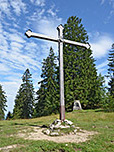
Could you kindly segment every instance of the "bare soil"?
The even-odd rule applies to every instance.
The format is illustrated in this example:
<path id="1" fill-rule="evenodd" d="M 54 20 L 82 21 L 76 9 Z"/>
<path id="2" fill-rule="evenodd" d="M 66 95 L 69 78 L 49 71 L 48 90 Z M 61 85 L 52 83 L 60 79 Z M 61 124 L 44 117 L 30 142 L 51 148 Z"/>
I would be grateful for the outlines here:
<path id="1" fill-rule="evenodd" d="M 67 143 L 71 142 L 69 143 L 75 143 L 84 142 L 90 139 L 90 135 L 91 136 L 99 133 L 92 131 L 83 130 L 79 129 L 81 130 L 79 131 L 75 134 L 69 134 L 61 136 L 52 136 L 44 135 L 46 134 L 42 133 L 42 130 L 45 128 L 34 127 L 33 131 L 31 132 L 25 131 L 27 132 L 23 131 L 25 132 L 20 132 L 18 135 L 18 137 L 21 137 L 25 139 L 34 140 L 45 140 L 52 141 L 58 143 L 64 143 L 69 142 Z"/>
<path id="2" fill-rule="evenodd" d="M 16 145 L 11 145 L 3 147 L 0 148 L 0 152 L 2 150 L 4 152 L 9 152 L 13 149 L 17 147 L 23 147 L 25 145 L 21 145 L 15 144 Z"/>

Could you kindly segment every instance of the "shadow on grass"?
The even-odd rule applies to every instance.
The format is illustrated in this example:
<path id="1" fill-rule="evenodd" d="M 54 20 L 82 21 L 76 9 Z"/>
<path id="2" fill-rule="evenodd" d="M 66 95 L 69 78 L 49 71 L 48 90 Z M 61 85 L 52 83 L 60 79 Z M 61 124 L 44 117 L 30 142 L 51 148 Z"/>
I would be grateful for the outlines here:
<path id="1" fill-rule="evenodd" d="M 95 112 L 103 112 L 107 113 L 114 112 L 114 109 L 105 109 L 107 110 L 103 109 L 96 109 Z"/>
<path id="2" fill-rule="evenodd" d="M 96 112 L 106 112 L 104 113 L 114 112 L 114 109 L 85 109 L 81 110 L 75 110 L 71 112 L 66 112 L 69 113 L 76 113 L 74 112 L 79 113 L 83 113 Z"/>
<path id="3" fill-rule="evenodd" d="M 44 125 L 38 125 L 34 124 L 22 123 L 13 123 L 10 125 L 14 125 L 27 126 L 35 127 L 44 128 L 48 128 L 48 126 Z"/>
<path id="4" fill-rule="evenodd" d="M 96 109 L 95 112 L 106 112 L 106 110 L 102 109 Z"/>

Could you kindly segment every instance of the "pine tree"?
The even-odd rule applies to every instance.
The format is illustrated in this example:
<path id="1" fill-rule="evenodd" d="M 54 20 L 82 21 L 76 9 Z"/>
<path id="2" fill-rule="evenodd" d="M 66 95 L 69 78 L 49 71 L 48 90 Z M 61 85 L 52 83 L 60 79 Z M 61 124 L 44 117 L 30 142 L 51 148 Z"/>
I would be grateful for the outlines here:
<path id="1" fill-rule="evenodd" d="M 108 62 L 109 60 L 108 67 L 109 65 L 108 72 L 108 76 L 110 80 L 108 84 L 109 86 L 109 90 L 111 97 L 112 95 L 114 99 L 114 45 L 113 43 L 112 48 L 109 52 Z"/>
<path id="2" fill-rule="evenodd" d="M 35 107 L 36 111 L 36 116 L 39 116 L 48 115 L 52 113 L 57 113 L 59 109 L 59 102 L 58 87 L 57 80 L 56 67 L 57 69 L 56 62 L 56 56 L 55 56 L 52 48 L 50 48 L 49 56 L 45 59 L 43 60 L 42 65 L 43 63 L 42 68 L 42 73 L 41 75 L 42 81 L 39 82 L 40 86 L 37 92 L 37 98 L 36 109 Z"/>
<path id="3" fill-rule="evenodd" d="M 32 76 L 29 71 L 29 69 L 26 69 L 26 70 L 23 75 L 22 78 L 23 83 L 22 83 L 16 96 L 14 110 L 13 109 L 13 114 L 14 118 L 31 118 L 33 116 L 34 100 L 34 89 L 33 85 L 32 80 L 31 81 Z"/>
<path id="4" fill-rule="evenodd" d="M 92 50 L 90 49 L 88 49 L 77 46 L 72 45 L 64 44 L 64 52 L 63 50 L 64 56 L 64 65 L 65 85 L 65 96 L 66 110 L 68 111 L 72 111 L 73 104 L 74 100 L 80 100 L 83 108 L 97 108 L 98 104 L 100 101 L 99 96 L 97 92 L 99 87 L 99 81 L 97 76 L 97 72 L 94 61 L 95 61 L 92 56 Z M 68 19 L 66 24 L 64 26 L 64 38 L 67 39 L 79 42 L 86 43 L 88 42 L 88 38 L 87 33 L 86 31 L 81 23 L 81 19 L 75 16 L 73 16 Z"/>
<path id="5" fill-rule="evenodd" d="M 6 111 L 6 106 L 7 108 L 6 101 L 7 103 L 5 92 L 3 90 L 1 84 L 0 87 L 0 120 L 4 119 L 5 114 L 4 111 Z"/>

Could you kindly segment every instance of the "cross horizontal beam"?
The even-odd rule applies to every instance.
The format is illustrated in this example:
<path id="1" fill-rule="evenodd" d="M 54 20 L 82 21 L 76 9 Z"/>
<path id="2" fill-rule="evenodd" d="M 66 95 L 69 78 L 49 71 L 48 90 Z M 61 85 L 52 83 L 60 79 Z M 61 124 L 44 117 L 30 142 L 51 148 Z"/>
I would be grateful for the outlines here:
<path id="1" fill-rule="evenodd" d="M 86 48 L 89 49 L 90 47 L 89 43 L 85 44 L 80 42 L 77 42 L 69 40 L 63 39 L 63 43 L 65 43 L 75 45 L 81 46 Z"/>
<path id="2" fill-rule="evenodd" d="M 63 43 L 68 44 L 79 46 L 84 47 L 88 49 L 90 48 L 90 45 L 88 44 L 77 42 L 69 40 L 63 38 L 63 32 L 64 28 L 61 23 L 57 28 L 58 32 L 58 38 L 50 37 L 51 36 L 46 36 L 42 34 L 36 33 L 34 33 L 30 30 L 28 30 L 25 34 L 28 38 L 33 37 L 42 39 L 51 41 L 56 42 L 58 42 L 59 54 L 59 71 L 60 75 L 59 73 L 60 77 L 60 117 L 61 121 L 64 121 L 65 119 L 65 109 L 64 94 L 64 78 L 63 63 Z"/>
<path id="3" fill-rule="evenodd" d="M 51 41 L 58 42 L 58 39 L 44 35 L 43 34 L 35 33 L 30 30 L 28 30 L 25 34 L 28 38 L 33 37 L 42 39 Z"/>
<path id="4" fill-rule="evenodd" d="M 56 42 L 61 42 L 69 44 L 76 45 L 84 47 L 88 49 L 90 48 L 90 46 L 87 42 L 87 44 L 82 43 L 69 40 L 58 38 L 56 38 L 52 37 L 37 33 L 35 33 L 30 30 L 28 30 L 25 34 L 28 38 L 33 37 L 42 39 L 51 41 Z"/>

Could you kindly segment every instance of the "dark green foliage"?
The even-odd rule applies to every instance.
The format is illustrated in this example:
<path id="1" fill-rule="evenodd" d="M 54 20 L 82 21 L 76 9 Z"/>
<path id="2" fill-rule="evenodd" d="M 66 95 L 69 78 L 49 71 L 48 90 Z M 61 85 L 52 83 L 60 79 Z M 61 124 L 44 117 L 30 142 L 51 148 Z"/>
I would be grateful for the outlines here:
<path id="1" fill-rule="evenodd" d="M 97 75 L 97 71 L 94 62 L 95 61 L 92 56 L 92 50 L 77 46 L 72 45 L 64 44 L 64 65 L 65 85 L 65 94 L 66 110 L 68 111 L 72 111 L 72 108 L 74 100 L 80 100 L 83 108 L 95 108 L 99 107 L 100 98 L 99 91 L 99 85 L 100 87 L 99 81 Z M 67 39 L 79 42 L 86 43 L 88 42 L 88 38 L 87 33 L 81 23 L 81 19 L 72 16 L 68 19 L 67 24 L 64 25 L 64 38 Z"/>
<path id="2" fill-rule="evenodd" d="M 6 107 L 6 102 L 7 102 L 5 93 L 2 88 L 1 84 L 0 86 L 0 120 L 4 119 L 5 113 L 4 115 L 4 110 L 5 112 L 7 105 Z"/>
<path id="3" fill-rule="evenodd" d="M 64 56 L 64 65 L 65 95 L 65 103 L 66 103 L 65 107 L 67 111 L 72 111 L 73 107 L 74 100 L 80 100 L 82 105 L 83 109 L 93 109 L 101 107 L 101 100 L 105 99 L 104 98 L 104 92 L 105 94 L 103 83 L 104 83 L 104 79 L 101 75 L 97 76 L 97 70 L 95 66 L 95 61 L 93 57 L 92 56 L 92 50 L 77 46 L 72 45 L 64 44 L 64 48 L 63 52 Z M 56 67 L 56 64 L 51 63 L 54 62 L 55 58 L 54 57 L 54 53 L 52 56 L 50 52 L 49 57 L 43 60 L 42 73 L 41 77 L 42 81 L 39 82 L 40 86 L 39 90 L 37 92 L 38 97 L 37 98 L 36 110 L 35 112 L 37 116 L 47 115 L 52 113 L 56 113 L 59 109 L 59 77 L 59 67 Z M 64 26 L 64 32 L 63 34 L 65 39 L 67 39 L 79 42 L 86 43 L 88 42 L 88 38 L 87 33 L 82 24 L 81 23 L 81 19 L 73 16 L 69 18 L 67 22 Z M 50 51 L 53 49 L 51 47 Z"/>
<path id="4" fill-rule="evenodd" d="M 23 75 L 22 78 L 23 83 L 22 83 L 16 96 L 14 109 L 13 112 L 14 118 L 31 118 L 33 115 L 34 98 L 34 91 L 33 84 L 31 79 L 31 75 L 29 71 L 29 69 L 27 69 Z"/>
<path id="5" fill-rule="evenodd" d="M 105 110 L 109 112 L 114 112 L 114 97 L 109 94 L 111 93 L 106 93 L 105 98 L 105 100 L 103 100 L 103 105 L 102 106 L 104 109 Z"/>
<path id="6" fill-rule="evenodd" d="M 42 73 L 41 75 L 42 81 L 39 82 L 40 86 L 37 92 L 37 98 L 36 109 L 35 107 L 36 111 L 36 116 L 48 115 L 52 113 L 57 113 L 59 110 L 59 99 L 58 90 L 57 77 L 56 70 L 57 66 L 56 65 L 56 61 L 57 61 L 52 48 L 50 48 L 50 52 L 48 57 L 47 58 L 43 60 L 42 65 L 43 63 L 42 68 Z"/>
<path id="7" fill-rule="evenodd" d="M 110 80 L 108 84 L 109 84 L 109 90 L 110 94 L 114 99 L 114 45 L 113 43 L 112 48 L 109 52 L 109 56 L 108 61 L 109 61 L 108 66 L 109 66 L 108 71 L 108 76 Z"/>
<path id="8" fill-rule="evenodd" d="M 8 120 L 12 119 L 13 116 L 11 112 L 10 111 L 7 113 L 6 120 Z"/>
<path id="9" fill-rule="evenodd" d="M 108 111 L 114 111 L 114 45 L 113 43 L 112 48 L 109 52 L 108 62 L 109 60 L 108 67 L 109 65 L 107 77 L 109 78 L 109 82 L 108 85 L 109 85 L 107 94 L 106 95 L 105 102 L 104 100 L 103 108 Z"/>
<path id="10" fill-rule="evenodd" d="M 103 76 L 100 74 L 99 73 L 98 79 L 97 79 L 99 83 L 98 84 L 98 88 L 97 93 L 99 97 L 99 98 L 101 101 L 97 103 L 98 105 L 98 107 L 102 107 L 102 102 L 103 104 L 106 98 L 106 88 L 105 83 L 104 76 Z"/>

